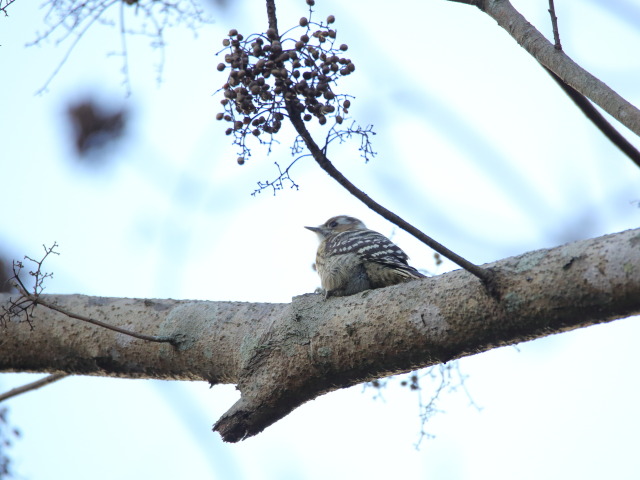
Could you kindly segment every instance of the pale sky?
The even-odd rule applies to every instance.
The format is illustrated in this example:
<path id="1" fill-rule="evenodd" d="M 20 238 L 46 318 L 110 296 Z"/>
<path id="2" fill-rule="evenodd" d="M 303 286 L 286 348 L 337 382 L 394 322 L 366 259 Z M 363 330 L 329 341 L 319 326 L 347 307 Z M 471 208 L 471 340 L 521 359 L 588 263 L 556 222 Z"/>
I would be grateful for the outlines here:
<path id="1" fill-rule="evenodd" d="M 410 255 L 413 266 L 434 271 L 431 251 L 354 200 L 307 158 L 298 162 L 291 173 L 300 189 L 251 196 L 257 182 L 275 177 L 275 162 L 288 166 L 290 138 L 284 134 L 270 158 L 259 147 L 241 168 L 221 122 L 216 121 L 220 97 L 212 95 L 225 80 L 216 70 L 221 41 L 231 27 L 247 33 L 266 29 L 263 2 L 238 1 L 227 12 L 211 11 L 215 24 L 200 29 L 197 38 L 184 29 L 167 32 L 163 82 L 155 83 L 157 52 L 142 38 L 128 40 L 131 97 L 124 95 L 120 58 L 108 54 L 120 48 L 118 29 L 100 25 L 89 31 L 43 95 L 36 95 L 63 57 L 67 43 L 24 47 L 44 29 L 38 4 L 17 1 L 0 20 L 0 171 L 5 197 L 0 247 L 9 257 L 39 256 L 43 245 L 58 241 L 60 254 L 45 265 L 54 274 L 45 291 L 107 296 L 284 302 L 319 285 L 312 268 L 317 238 L 303 228 L 343 213 L 359 217 L 370 227 L 392 237 Z M 18 479 L 274 479 L 431 478 L 440 480 L 495 479 L 640 479 L 637 433 L 640 429 L 637 338 L 640 334 L 637 319 L 627 319 L 481 354 L 459 361 L 470 394 L 482 410 L 475 410 L 461 391 L 445 395 L 427 430 L 436 436 L 414 449 L 420 428 L 416 395 L 399 387 L 388 387 L 379 401 L 360 386 L 326 395 L 305 405 L 256 437 L 235 445 L 223 444 L 210 427 L 238 396 L 232 385 L 209 388 L 207 383 L 71 378 L 8 401 L 9 421 L 24 433 L 9 451 Z M 331 145 L 328 157 L 364 191 L 456 252 L 478 265 L 536 249 L 638 227 L 640 170 L 603 138 L 531 57 L 493 21 L 474 7 L 438 0 L 405 3 L 317 1 L 317 17 L 335 14 L 339 43 L 347 43 L 357 71 L 340 87 L 356 96 L 350 114 L 360 125 L 374 124 L 376 157 L 366 165 L 358 155 L 357 144 Z M 640 102 L 640 8 L 630 1 L 556 2 L 562 40 L 566 53 L 637 106 Z M 113 105 L 126 104 L 133 110 L 128 133 L 96 169 L 75 159 L 63 113 L 68 103 L 90 93 Z M 551 32 L 546 1 L 513 3 L 549 39 Z M 278 1 L 281 32 L 308 13 L 302 1 Z M 34 380 L 38 375 L 6 374 L 0 377 L 1 391 Z M 622 126 L 621 131 L 639 148 L 640 141 Z M 437 273 L 455 268 L 447 263 Z"/>

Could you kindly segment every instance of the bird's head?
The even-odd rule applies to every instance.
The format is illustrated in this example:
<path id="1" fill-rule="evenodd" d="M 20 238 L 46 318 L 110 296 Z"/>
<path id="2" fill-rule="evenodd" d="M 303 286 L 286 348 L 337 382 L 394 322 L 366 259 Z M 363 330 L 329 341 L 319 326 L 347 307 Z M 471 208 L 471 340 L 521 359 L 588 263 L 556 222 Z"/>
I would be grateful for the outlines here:
<path id="1" fill-rule="evenodd" d="M 340 215 L 331 218 L 321 225 L 317 227 L 312 227 L 306 226 L 306 228 L 316 233 L 321 240 L 331 235 L 346 231 L 366 229 L 366 227 L 363 222 L 356 218 L 345 215 Z"/>

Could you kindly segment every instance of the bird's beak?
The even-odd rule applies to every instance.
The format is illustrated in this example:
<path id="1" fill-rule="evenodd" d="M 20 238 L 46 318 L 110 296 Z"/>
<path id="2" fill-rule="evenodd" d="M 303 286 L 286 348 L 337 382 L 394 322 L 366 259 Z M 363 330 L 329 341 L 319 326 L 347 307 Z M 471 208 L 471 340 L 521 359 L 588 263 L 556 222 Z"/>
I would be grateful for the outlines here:
<path id="1" fill-rule="evenodd" d="M 314 227 L 307 226 L 303 227 L 305 228 L 312 231 L 316 233 L 321 233 L 321 228 L 319 227 Z"/>

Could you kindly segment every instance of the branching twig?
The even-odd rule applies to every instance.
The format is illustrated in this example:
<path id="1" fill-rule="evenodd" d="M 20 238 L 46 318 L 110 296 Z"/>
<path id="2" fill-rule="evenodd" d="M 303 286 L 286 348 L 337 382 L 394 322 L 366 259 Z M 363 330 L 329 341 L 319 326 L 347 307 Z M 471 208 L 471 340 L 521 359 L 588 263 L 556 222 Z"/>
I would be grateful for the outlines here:
<path id="1" fill-rule="evenodd" d="M 29 391 L 34 390 L 64 378 L 70 376 L 69 374 L 61 373 L 52 374 L 38 380 L 16 388 L 10 390 L 0 395 L 0 402 L 16 396 Z"/>
<path id="2" fill-rule="evenodd" d="M 51 273 L 42 272 L 42 266 L 47 257 L 51 254 L 59 254 L 54 250 L 58 245 L 55 241 L 52 247 L 43 246 L 45 250 L 45 254 L 41 260 L 35 260 L 27 256 L 24 258 L 37 264 L 37 270 L 28 272 L 35 280 L 32 294 L 20 278 L 20 273 L 24 266 L 21 262 L 14 262 L 13 277 L 20 296 L 17 300 L 11 300 L 9 308 L 3 307 L 3 311 L 0 315 L 0 324 L 4 324 L 11 318 L 24 316 L 27 322 L 33 330 L 33 313 L 36 306 L 40 305 L 73 318 L 120 333 L 151 342 L 168 343 L 175 345 L 176 341 L 174 337 L 152 336 L 138 333 L 83 316 L 57 306 L 42 299 L 41 294 L 44 289 L 44 279 L 52 277 Z"/>
<path id="3" fill-rule="evenodd" d="M 458 360 L 444 364 L 434 366 L 427 369 L 421 374 L 414 372 L 409 376 L 410 382 L 408 385 L 410 389 L 417 392 L 419 405 L 421 425 L 421 429 L 418 440 L 413 446 L 418 450 L 424 438 L 432 438 L 435 436 L 428 432 L 424 428 L 430 418 L 436 414 L 442 412 L 438 407 L 438 401 L 441 400 L 441 396 L 445 389 L 450 393 L 456 392 L 460 388 L 462 388 L 470 401 L 470 405 L 474 407 L 479 411 L 481 410 L 470 395 L 466 387 L 465 382 L 466 376 L 461 373 Z M 435 389 L 426 388 L 420 383 L 423 378 L 429 378 L 432 383 L 437 381 Z M 429 399 L 425 402 L 423 399 L 423 394 L 426 389 L 429 393 Z"/>
<path id="4" fill-rule="evenodd" d="M 36 305 L 40 305 L 63 314 L 69 317 L 99 326 L 107 329 L 143 340 L 153 342 L 174 344 L 175 340 L 171 337 L 159 336 L 154 336 L 142 334 L 125 329 L 81 315 L 75 313 L 52 304 L 19 288 L 21 294 Z"/>
<path id="5" fill-rule="evenodd" d="M 470 405 L 479 411 L 483 410 L 474 401 L 466 387 L 465 382 L 467 376 L 461 373 L 459 362 L 455 360 L 444 364 L 435 365 L 418 371 L 414 371 L 404 375 L 382 378 L 363 384 L 364 389 L 372 386 L 375 390 L 373 400 L 383 399 L 382 390 L 388 386 L 391 381 L 399 379 L 400 386 L 406 387 L 411 391 L 416 393 L 419 411 L 420 427 L 419 436 L 414 446 L 417 450 L 425 438 L 434 438 L 435 435 L 427 431 L 425 427 L 430 419 L 435 415 L 442 412 L 438 405 L 444 393 L 455 393 L 461 388 L 468 398 Z M 426 378 L 428 383 L 423 382 Z M 428 396 L 428 400 L 424 399 Z"/>
<path id="6" fill-rule="evenodd" d="M 274 162 L 275 165 L 278 171 L 278 175 L 274 180 L 260 181 L 257 182 L 258 188 L 252 192 L 252 196 L 254 196 L 271 186 L 274 196 L 279 191 L 285 188 L 284 182 L 289 182 L 289 187 L 298 190 L 299 186 L 290 176 L 290 170 L 297 161 L 305 155 L 297 157 L 294 161 L 292 161 L 286 169 L 282 170 L 278 162 Z"/>
<path id="7" fill-rule="evenodd" d="M 14 0 L 0 0 L 0 12 L 2 12 L 6 15 L 4 16 L 8 16 L 7 8 L 13 3 L 16 1 Z"/>
<path id="8" fill-rule="evenodd" d="M 74 37 L 60 61 L 38 93 L 43 93 L 65 64 L 89 28 L 99 24 L 112 26 L 120 22 L 121 49 L 115 53 L 123 59 L 122 70 L 124 77 L 124 83 L 128 94 L 130 90 L 128 55 L 125 35 L 145 36 L 151 39 L 151 47 L 159 49 L 160 56 L 158 82 L 161 76 L 164 60 L 164 30 L 175 25 L 185 25 L 195 33 L 198 27 L 211 21 L 205 14 L 201 6 L 194 0 L 48 0 L 43 4 L 49 7 L 44 19 L 48 26 L 44 32 L 39 34 L 35 40 L 27 45 L 34 45 L 50 39 L 56 34 L 55 45 L 65 42 L 70 37 Z M 138 22 L 136 27 L 128 28 L 125 23 L 126 14 Z M 113 5 L 118 5 L 120 9 L 119 14 L 110 16 Z"/>

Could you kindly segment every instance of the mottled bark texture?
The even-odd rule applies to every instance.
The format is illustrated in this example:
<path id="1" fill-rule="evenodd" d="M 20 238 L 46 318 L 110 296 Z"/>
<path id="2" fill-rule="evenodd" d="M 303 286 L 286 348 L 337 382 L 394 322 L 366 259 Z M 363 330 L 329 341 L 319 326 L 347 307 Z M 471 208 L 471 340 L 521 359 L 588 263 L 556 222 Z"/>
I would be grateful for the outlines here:
<path id="1" fill-rule="evenodd" d="M 146 378 L 206 380 L 212 383 L 236 383 L 243 396 L 213 427 L 228 441 L 237 441 L 256 434 L 307 401 L 327 392 L 368 380 L 431 365 L 494 348 L 640 313 L 640 228 L 545 250 L 535 251 L 486 265 L 497 275 L 497 296 L 489 296 L 479 280 L 464 270 L 346 297 L 324 300 L 321 295 L 309 294 L 294 298 L 291 304 L 270 304 L 160 300 L 146 300 L 46 295 L 47 300 L 84 315 L 147 334 L 175 336 L 179 346 L 146 342 L 80 322 L 38 306 L 33 330 L 14 319 L 0 333 L 0 371 L 67 372 L 77 374 Z M 8 295 L 0 296 L 0 306 L 7 303 Z"/>

